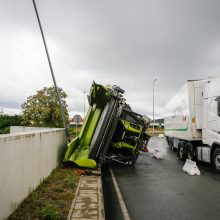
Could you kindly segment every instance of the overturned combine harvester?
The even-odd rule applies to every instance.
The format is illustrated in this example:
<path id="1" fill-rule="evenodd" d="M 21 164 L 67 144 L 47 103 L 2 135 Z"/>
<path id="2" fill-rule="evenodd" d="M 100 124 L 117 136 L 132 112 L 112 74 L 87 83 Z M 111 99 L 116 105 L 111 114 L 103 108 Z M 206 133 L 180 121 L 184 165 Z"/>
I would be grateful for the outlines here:
<path id="1" fill-rule="evenodd" d="M 83 125 L 79 134 L 69 145 L 65 155 L 64 162 L 70 161 L 76 163 L 78 166 L 92 168 L 99 166 L 104 162 L 109 162 L 114 161 L 125 164 L 131 165 L 135 163 L 139 154 L 140 149 L 146 146 L 149 138 L 146 134 L 146 129 L 148 125 L 148 118 L 132 111 L 129 105 L 127 105 L 123 96 L 124 90 L 117 86 L 105 87 L 94 82 L 93 82 L 88 99 L 90 106 Z"/>

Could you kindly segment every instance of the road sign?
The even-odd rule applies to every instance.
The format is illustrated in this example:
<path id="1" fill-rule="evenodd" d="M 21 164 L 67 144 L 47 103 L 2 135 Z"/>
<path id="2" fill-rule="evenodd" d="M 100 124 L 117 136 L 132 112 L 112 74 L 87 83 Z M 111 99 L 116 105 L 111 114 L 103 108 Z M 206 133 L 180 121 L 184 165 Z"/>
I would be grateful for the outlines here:
<path id="1" fill-rule="evenodd" d="M 81 121 L 82 123 L 82 117 L 79 115 L 75 115 L 72 120 L 74 123 L 79 124 Z"/>

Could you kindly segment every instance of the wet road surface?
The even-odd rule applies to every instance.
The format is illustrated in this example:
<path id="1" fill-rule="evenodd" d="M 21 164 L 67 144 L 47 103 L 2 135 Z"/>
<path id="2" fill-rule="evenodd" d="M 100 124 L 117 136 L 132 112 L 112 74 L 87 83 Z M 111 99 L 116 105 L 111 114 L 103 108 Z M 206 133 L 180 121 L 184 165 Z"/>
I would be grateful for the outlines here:
<path id="1" fill-rule="evenodd" d="M 195 220 L 210 219 L 220 219 L 220 175 L 213 170 L 211 166 L 205 163 L 201 163 L 197 164 L 201 172 L 201 176 L 191 176 L 183 172 L 182 169 L 184 162 L 180 160 L 176 157 L 176 152 L 171 151 L 168 147 L 164 138 L 153 137 L 148 144 L 150 151 L 149 153 L 141 153 L 135 166 L 136 167 L 128 167 L 121 165 L 112 165 L 112 168 L 117 180 L 120 189 L 130 215 L 131 219 L 135 219 L 139 220 L 146 219 L 165 219 L 170 220 L 175 219 L 191 219 Z M 157 160 L 152 157 L 152 152 L 156 149 L 164 154 L 164 160 Z M 117 215 L 115 215 L 113 219 L 117 220 Z"/>

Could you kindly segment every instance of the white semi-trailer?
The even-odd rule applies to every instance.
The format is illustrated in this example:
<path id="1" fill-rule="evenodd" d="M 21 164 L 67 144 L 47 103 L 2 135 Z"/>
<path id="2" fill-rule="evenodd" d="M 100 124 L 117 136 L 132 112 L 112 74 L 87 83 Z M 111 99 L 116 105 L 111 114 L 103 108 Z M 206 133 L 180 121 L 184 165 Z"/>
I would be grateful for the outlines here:
<path id="1" fill-rule="evenodd" d="M 220 172 L 220 77 L 217 78 L 212 78 L 205 80 L 190 80 L 174 95 L 165 107 L 165 117 L 164 121 L 165 133 L 168 143 L 171 149 L 177 149 L 177 156 L 182 159 L 187 159 L 203 161 L 210 163 Z"/>

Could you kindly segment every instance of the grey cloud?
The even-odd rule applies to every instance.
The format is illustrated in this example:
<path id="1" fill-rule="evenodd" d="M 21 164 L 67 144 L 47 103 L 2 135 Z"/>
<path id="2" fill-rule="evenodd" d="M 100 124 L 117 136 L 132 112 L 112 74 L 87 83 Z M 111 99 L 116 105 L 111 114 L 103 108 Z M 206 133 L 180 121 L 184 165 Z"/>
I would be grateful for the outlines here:
<path id="1" fill-rule="evenodd" d="M 132 1 L 128 0 L 101 1 L 55 0 L 36 0 L 40 14 L 58 83 L 69 95 L 69 110 L 82 112 L 82 91 L 88 90 L 93 80 L 105 84 L 117 84 L 126 90 L 125 97 L 135 110 L 145 114 L 152 114 L 152 82 L 154 78 L 159 78 L 155 85 L 156 109 L 156 115 L 160 117 L 164 105 L 168 100 L 183 84 L 188 79 L 206 78 L 210 75 L 219 75 L 220 71 L 219 53 L 220 43 L 220 15 L 219 11 L 220 2 L 216 0 L 199 0 L 195 1 L 165 0 Z M 27 49 L 26 53 L 20 48 L 22 58 L 19 65 L 15 64 L 14 68 L 10 66 L 10 62 L 16 63 L 17 57 L 11 59 L 11 52 L 0 53 L 1 60 L 5 58 L 4 65 L 0 64 L 0 71 L 13 75 L 13 71 L 19 71 L 24 80 L 18 79 L 19 83 L 26 85 L 19 97 L 24 101 L 26 93 L 32 93 L 43 86 L 51 84 L 50 73 L 46 62 L 46 58 L 31 1 L 8 0 L 0 2 L 0 23 L 2 27 L 0 35 L 10 32 L 15 34 L 30 33 L 29 38 L 34 39 L 38 46 Z M 13 89 L 8 77 L 3 77 L 7 82 L 10 88 L 9 94 L 6 98 L 10 99 L 12 104 L 17 102 L 13 95 L 16 85 Z M 20 65 L 26 65 L 25 60 L 28 55 L 33 58 L 32 64 L 23 69 Z M 15 39 L 9 39 L 3 43 L 10 45 L 12 41 L 15 45 L 20 43 Z M 0 106 L 4 105 L 2 96 L 0 94 Z M 1 87 L 0 92 L 7 90 L 0 82 Z M 17 52 L 16 46 L 9 48 Z M 16 89 L 22 90 L 21 86 Z"/>

